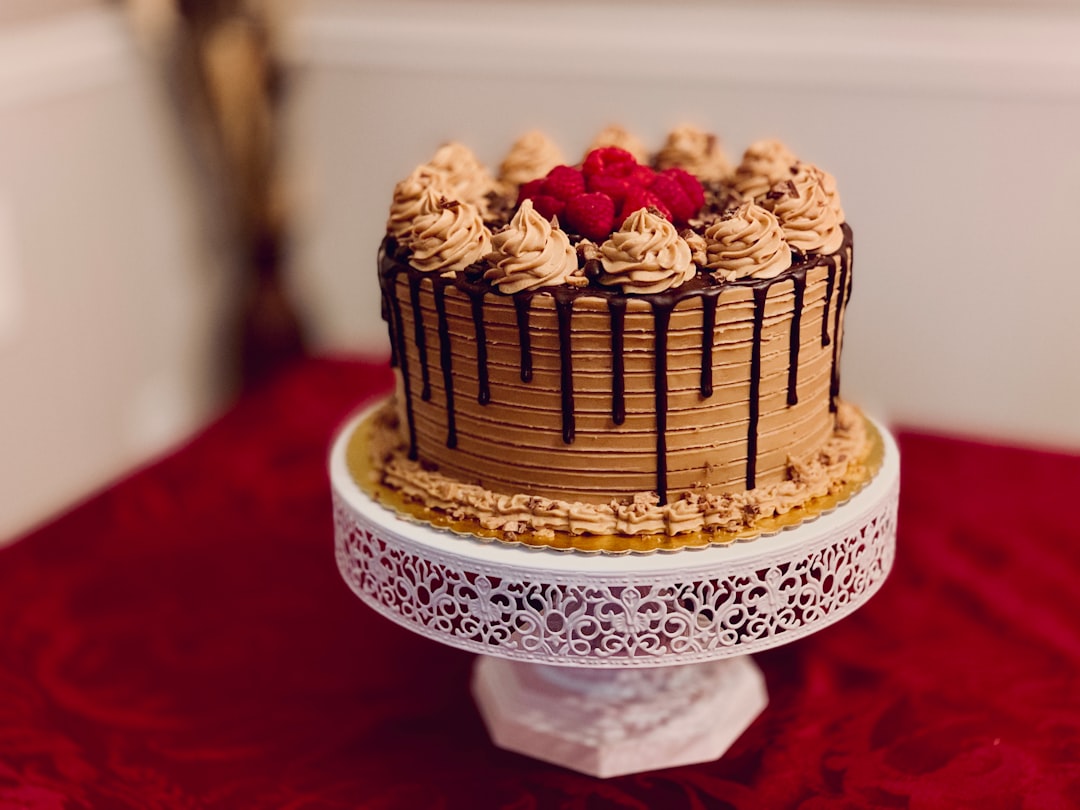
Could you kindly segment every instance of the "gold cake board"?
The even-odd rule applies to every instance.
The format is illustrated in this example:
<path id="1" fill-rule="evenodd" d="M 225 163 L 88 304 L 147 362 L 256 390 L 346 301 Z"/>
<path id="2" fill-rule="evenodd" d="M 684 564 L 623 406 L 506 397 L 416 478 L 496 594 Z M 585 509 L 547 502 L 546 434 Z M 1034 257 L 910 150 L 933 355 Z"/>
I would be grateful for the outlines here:
<path id="1" fill-rule="evenodd" d="M 884 451 L 882 435 L 873 422 L 861 414 L 867 438 L 863 454 L 851 461 L 842 481 L 826 494 L 811 498 L 784 514 L 757 518 L 752 526 L 733 530 L 688 531 L 676 534 L 645 533 L 630 535 L 578 534 L 557 531 L 546 535 L 528 531 L 516 532 L 510 539 L 504 531 L 486 528 L 476 519 L 458 519 L 406 496 L 396 489 L 384 485 L 372 457 L 373 432 L 378 430 L 381 410 L 392 406 L 389 400 L 382 405 L 372 408 L 349 435 L 346 450 L 347 466 L 357 484 L 375 500 L 404 519 L 418 521 L 465 536 L 480 540 L 505 542 L 564 551 L 612 554 L 665 552 L 747 541 L 770 536 L 815 519 L 836 509 L 869 483 L 880 468 Z"/>

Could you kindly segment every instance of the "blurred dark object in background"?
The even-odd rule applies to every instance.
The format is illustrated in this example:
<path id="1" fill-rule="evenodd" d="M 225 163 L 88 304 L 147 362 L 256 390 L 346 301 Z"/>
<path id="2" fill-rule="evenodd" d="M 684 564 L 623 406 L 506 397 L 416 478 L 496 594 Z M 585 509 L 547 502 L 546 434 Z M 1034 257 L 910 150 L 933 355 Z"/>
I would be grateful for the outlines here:
<path id="1" fill-rule="evenodd" d="M 245 389 L 266 379 L 274 371 L 305 353 L 302 329 L 282 283 L 287 245 L 288 208 L 281 178 L 278 117 L 284 87 L 281 68 L 276 59 L 275 36 L 279 23 L 277 7 L 272 3 L 235 0 L 176 0 L 179 30 L 176 39 L 181 72 L 186 77 L 180 102 L 186 106 L 184 114 L 204 117 L 208 125 L 207 141 L 225 175 L 223 192 L 239 273 L 236 324 L 229 331 L 238 382 Z"/>

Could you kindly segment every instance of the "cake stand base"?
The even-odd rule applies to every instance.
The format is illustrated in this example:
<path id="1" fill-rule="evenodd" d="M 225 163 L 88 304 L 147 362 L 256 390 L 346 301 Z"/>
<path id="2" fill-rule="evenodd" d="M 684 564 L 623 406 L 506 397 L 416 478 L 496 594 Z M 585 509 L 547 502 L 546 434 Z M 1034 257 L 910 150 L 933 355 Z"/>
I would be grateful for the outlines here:
<path id="1" fill-rule="evenodd" d="M 719 759 L 768 704 L 763 675 L 748 655 L 678 666 L 630 669 L 592 669 L 554 666 L 481 656 L 474 667 L 472 691 L 490 735 L 497 746 L 601 778 Z"/>
<path id="2" fill-rule="evenodd" d="M 764 708 L 767 698 L 761 674 L 748 655 L 797 641 L 851 615 L 879 590 L 895 560 L 900 454 L 888 431 L 876 424 L 882 443 L 882 466 L 872 481 L 837 508 L 769 537 L 666 554 L 586 555 L 474 540 L 400 517 L 360 488 L 347 463 L 348 442 L 375 408 L 354 418 L 339 432 L 330 460 L 338 567 L 347 585 L 373 610 L 426 638 L 479 654 L 472 690 L 491 735 L 498 746 L 601 777 L 718 759 Z"/>

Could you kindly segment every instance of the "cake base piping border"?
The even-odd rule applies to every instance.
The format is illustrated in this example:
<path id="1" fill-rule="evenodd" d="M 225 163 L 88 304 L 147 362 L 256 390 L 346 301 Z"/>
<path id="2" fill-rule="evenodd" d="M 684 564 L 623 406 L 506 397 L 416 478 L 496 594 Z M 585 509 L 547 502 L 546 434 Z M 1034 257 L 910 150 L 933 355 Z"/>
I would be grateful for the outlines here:
<path id="1" fill-rule="evenodd" d="M 481 519 L 468 515 L 468 504 L 452 504 L 456 514 L 409 496 L 384 482 L 383 463 L 373 457 L 394 452 L 401 456 L 403 451 L 376 439 L 377 432 L 393 414 L 392 397 L 367 409 L 346 442 L 346 464 L 353 481 L 376 502 L 402 519 L 444 530 L 471 539 L 567 552 L 611 555 L 668 552 L 748 541 L 765 538 L 812 521 L 844 504 L 874 479 L 882 464 L 884 445 L 881 435 L 872 422 L 853 406 L 844 404 L 857 421 L 857 431 L 865 436 L 857 453 L 830 473 L 824 490 L 779 514 L 743 516 L 744 525 L 732 528 L 719 525 L 687 531 L 644 531 L 620 534 L 558 531 L 545 528 L 508 531 L 483 525 Z M 434 481 L 440 478 L 439 473 L 429 473 Z"/>

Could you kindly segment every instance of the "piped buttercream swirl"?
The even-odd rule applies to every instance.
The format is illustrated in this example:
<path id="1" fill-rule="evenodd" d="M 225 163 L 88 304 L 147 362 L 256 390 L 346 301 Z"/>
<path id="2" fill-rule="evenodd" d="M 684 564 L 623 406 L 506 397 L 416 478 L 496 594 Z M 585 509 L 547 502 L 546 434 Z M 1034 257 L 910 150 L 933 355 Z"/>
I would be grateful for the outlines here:
<path id="1" fill-rule="evenodd" d="M 457 272 L 480 260 L 491 250 L 490 233 L 484 223 L 477 208 L 469 203 L 443 198 L 437 204 L 435 210 L 423 213 L 416 218 L 407 241 L 412 251 L 410 262 L 417 269 L 427 272 Z M 429 189 L 425 194 L 435 193 Z"/>
<path id="2" fill-rule="evenodd" d="M 802 252 L 831 253 L 839 249 L 843 241 L 842 214 L 838 206 L 838 199 L 831 200 L 823 185 L 821 172 L 809 164 L 798 164 L 796 172 L 790 178 L 775 185 L 762 200 L 762 204 L 776 215 L 784 232 L 784 237 L 790 246 Z"/>
<path id="3" fill-rule="evenodd" d="M 695 276 L 696 268 L 692 260 L 692 250 L 668 220 L 658 213 L 642 208 L 628 216 L 620 229 L 601 245 L 601 263 L 603 271 L 598 280 L 607 286 L 619 286 L 624 293 L 651 294 L 679 286 Z"/>
<path id="4" fill-rule="evenodd" d="M 526 198 L 507 227 L 492 235 L 492 252 L 486 257 L 491 264 L 484 277 L 503 293 L 510 295 L 521 291 L 568 283 L 580 285 L 588 283 L 584 276 L 576 273 L 578 269 L 577 255 L 565 232 L 555 227 L 533 208 L 532 201 Z"/>
<path id="5" fill-rule="evenodd" d="M 791 266 L 791 251 L 784 238 L 783 230 L 776 216 L 767 209 L 748 200 L 737 208 L 729 211 L 723 218 L 709 226 L 704 233 L 707 257 L 705 266 L 714 271 L 714 275 L 727 281 L 750 277 L 762 279 L 773 278 Z"/>
<path id="6" fill-rule="evenodd" d="M 792 174 L 791 169 L 799 160 L 781 141 L 774 139 L 764 139 L 751 144 L 744 153 L 740 165 L 736 168 L 732 182 L 733 188 L 745 198 L 757 200 L 763 196 L 777 183 L 789 178 Z"/>
<path id="7" fill-rule="evenodd" d="M 830 208 L 834 213 L 838 220 L 842 222 L 846 220 L 840 200 L 835 177 L 830 173 L 813 164 L 799 164 L 799 167 L 805 166 L 809 172 L 817 177 L 824 192 Z"/>
<path id="8" fill-rule="evenodd" d="M 423 213 L 430 213 L 437 210 L 439 199 L 453 196 L 444 173 L 428 165 L 420 165 L 410 175 L 395 185 L 387 223 L 387 232 L 401 243 L 407 244 L 415 219 Z"/>
<path id="9" fill-rule="evenodd" d="M 469 147 L 457 142 L 451 142 L 439 147 L 427 166 L 445 175 L 446 184 L 449 189 L 451 198 L 479 206 L 487 193 L 495 188 L 495 183 L 488 171 Z"/>
<path id="10" fill-rule="evenodd" d="M 704 131 L 692 125 L 687 124 L 676 128 L 670 132 L 656 159 L 657 168 L 661 170 L 673 167 L 683 168 L 705 182 L 726 179 L 732 172 L 732 167 L 723 151 L 720 141 L 715 135 Z"/>
<path id="11" fill-rule="evenodd" d="M 517 187 L 531 180 L 544 176 L 554 167 L 565 163 L 564 156 L 557 146 L 541 131 L 530 131 L 514 142 L 500 166 L 499 173 L 499 181 L 506 187 Z"/>

